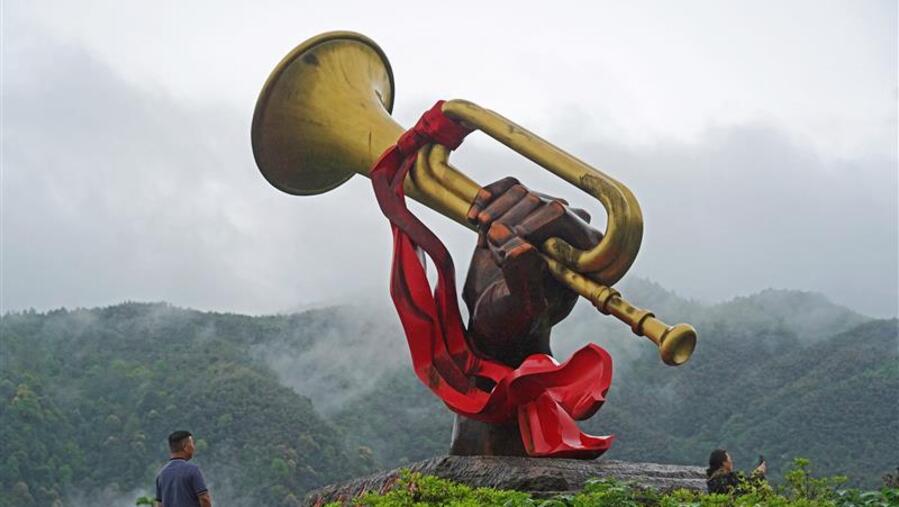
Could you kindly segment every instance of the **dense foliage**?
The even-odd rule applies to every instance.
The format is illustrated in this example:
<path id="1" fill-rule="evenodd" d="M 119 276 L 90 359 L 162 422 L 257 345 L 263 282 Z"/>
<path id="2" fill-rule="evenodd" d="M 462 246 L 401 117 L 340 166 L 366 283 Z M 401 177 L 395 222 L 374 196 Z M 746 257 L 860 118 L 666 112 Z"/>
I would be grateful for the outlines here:
<path id="1" fill-rule="evenodd" d="M 342 308 L 309 311 L 287 316 L 253 317 L 182 310 L 165 305 L 127 303 L 103 309 L 13 313 L 0 317 L 0 506 L 126 504 L 151 491 L 155 472 L 166 459 L 165 436 L 174 429 L 192 430 L 198 442 L 197 462 L 203 468 L 215 498 L 228 505 L 297 505 L 309 489 L 379 468 L 396 466 L 447 452 L 453 416 L 409 371 L 404 341 L 393 314 Z M 895 395 L 899 390 L 896 320 L 870 320 L 808 294 L 774 290 L 709 308 L 681 299 L 650 284 L 634 289 L 635 297 L 671 320 L 693 321 L 702 339 L 691 362 L 675 370 L 661 365 L 653 348 L 601 320 L 599 342 L 613 350 L 616 371 L 608 404 L 583 428 L 598 433 L 614 433 L 619 437 L 608 458 L 702 464 L 713 447 L 726 446 L 745 469 L 759 452 L 766 455 L 776 480 L 793 455 L 808 455 L 824 474 L 846 474 L 853 486 L 876 487 L 882 474 L 897 468 L 899 416 Z M 596 327 L 596 316 L 575 313 L 559 335 Z M 577 345 L 553 338 L 562 354 Z M 799 308 L 816 319 L 797 318 L 790 309 Z"/>
<path id="2" fill-rule="evenodd" d="M 895 320 L 870 322 L 821 341 L 806 345 L 776 328 L 734 329 L 726 320 L 705 327 L 702 345 L 689 364 L 672 372 L 651 367 L 651 358 L 633 363 L 633 369 L 612 388 L 606 412 L 591 420 L 587 428 L 616 432 L 621 438 L 613 456 L 625 459 L 645 459 L 667 462 L 703 463 L 714 447 L 726 447 L 743 468 L 750 468 L 758 454 L 764 454 L 775 477 L 795 454 L 806 454 L 828 474 L 848 474 L 858 484 L 873 485 L 882 474 L 899 464 L 899 406 L 896 402 L 899 389 L 899 360 L 897 356 L 897 324 Z"/>
<path id="3" fill-rule="evenodd" d="M 101 310 L 8 315 L 2 321 L 4 364 L 0 389 L 4 402 L 0 407 L 1 506 L 55 505 L 65 498 L 85 497 L 86 505 L 98 505 L 96 498 L 104 491 L 151 490 L 155 471 L 166 458 L 165 436 L 174 429 L 188 428 L 197 436 L 197 459 L 216 491 L 230 505 L 297 505 L 306 489 L 365 471 L 365 458 L 345 450 L 342 434 L 316 414 L 309 401 L 278 382 L 276 376 L 246 354 L 249 344 L 285 330 L 281 326 L 304 328 L 303 318 L 252 318 L 175 310 L 163 305 L 125 304 Z"/>
<path id="4" fill-rule="evenodd" d="M 767 483 L 744 483 L 739 491 L 729 494 L 707 494 L 703 492 L 680 490 L 662 493 L 609 479 L 589 479 L 581 491 L 571 495 L 560 495 L 546 499 L 537 499 L 526 493 L 485 488 L 473 488 L 435 477 L 404 471 L 390 490 L 384 493 L 368 493 L 354 500 L 353 505 L 372 507 L 417 507 L 434 506 L 457 507 L 588 507 L 596 506 L 625 507 L 655 506 L 660 507 L 710 507 L 717 506 L 752 507 L 761 505 L 779 507 L 886 507 L 899 505 L 899 488 L 886 486 L 874 491 L 863 491 L 856 489 L 841 489 L 846 477 L 813 477 L 808 470 L 809 460 L 796 459 L 783 485 L 775 487 Z M 340 507 L 340 503 L 334 501 L 326 507 Z"/>
<path id="5" fill-rule="evenodd" d="M 729 449 L 739 468 L 750 469 L 761 453 L 768 459 L 770 475 L 779 481 L 793 456 L 806 455 L 826 474 L 846 474 L 854 486 L 875 487 L 881 476 L 899 465 L 899 405 L 895 394 L 899 391 L 899 327 L 896 320 L 869 320 L 826 302 L 819 295 L 781 291 L 768 291 L 702 311 L 694 304 L 653 291 L 634 299 L 651 301 L 662 315 L 687 314 L 700 331 L 700 341 L 692 360 L 679 368 L 661 366 L 656 350 L 619 330 L 618 336 L 597 342 L 611 348 L 627 342 L 637 350 L 614 350 L 615 374 L 606 405 L 581 428 L 597 434 L 616 434 L 616 443 L 605 457 L 626 460 L 701 465 L 707 462 L 709 452 L 718 446 Z M 390 371 L 349 405 L 367 410 L 348 410 L 336 415 L 337 422 L 351 429 L 375 450 L 375 458 L 385 465 L 399 465 L 445 452 L 452 424 L 443 406 L 406 371 Z M 805 322 L 791 313 L 795 307 L 826 317 Z M 380 408 L 386 406 L 399 407 L 386 413 Z"/>

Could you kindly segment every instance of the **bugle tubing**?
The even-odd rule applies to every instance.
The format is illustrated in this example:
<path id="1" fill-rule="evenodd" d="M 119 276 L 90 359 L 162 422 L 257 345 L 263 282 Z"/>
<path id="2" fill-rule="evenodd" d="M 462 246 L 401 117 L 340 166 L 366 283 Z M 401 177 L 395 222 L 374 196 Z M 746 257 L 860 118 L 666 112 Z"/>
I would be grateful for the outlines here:
<path id="1" fill-rule="evenodd" d="M 291 51 L 276 67 L 261 90 L 254 115 L 251 135 L 255 160 L 265 178 L 277 188 L 291 194 L 312 195 L 334 189 L 356 173 L 368 176 L 374 161 L 406 131 L 390 116 L 394 99 L 394 82 L 391 67 L 382 50 L 366 36 L 350 32 L 329 32 L 310 39 Z M 445 114 L 483 132 L 599 200 L 607 212 L 607 224 L 602 240 L 592 249 L 581 251 L 560 238 L 550 238 L 539 247 L 553 276 L 590 301 L 601 311 L 627 323 L 636 334 L 646 336 L 658 346 L 663 361 L 670 365 L 683 364 L 695 348 L 696 332 L 690 325 L 667 326 L 645 310 L 635 308 L 610 287 L 623 276 L 635 260 L 642 238 L 643 221 L 640 207 L 630 190 L 619 182 L 496 113 L 464 100 L 449 100 L 442 105 Z M 470 228 L 466 215 L 481 186 L 448 163 L 449 152 L 440 145 L 424 147 L 404 183 L 406 195 Z"/>

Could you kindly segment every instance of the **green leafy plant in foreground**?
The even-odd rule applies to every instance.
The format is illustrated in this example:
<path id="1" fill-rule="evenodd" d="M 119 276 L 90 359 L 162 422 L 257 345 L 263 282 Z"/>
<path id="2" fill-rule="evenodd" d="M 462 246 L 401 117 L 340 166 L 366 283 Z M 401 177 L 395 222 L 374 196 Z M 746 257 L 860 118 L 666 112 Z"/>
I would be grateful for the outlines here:
<path id="1" fill-rule="evenodd" d="M 582 491 L 572 495 L 561 495 L 547 499 L 536 499 L 526 493 L 485 488 L 473 488 L 447 480 L 404 470 L 390 490 L 382 494 L 370 492 L 354 500 L 352 505 L 378 507 L 414 507 L 435 506 L 458 507 L 581 507 L 594 506 L 627 507 L 653 506 L 664 507 L 741 507 L 762 506 L 785 507 L 876 507 L 899 506 L 899 489 L 888 484 L 879 491 L 863 491 L 855 489 L 839 489 L 847 480 L 842 476 L 816 478 L 809 472 L 810 462 L 798 457 L 786 475 L 784 484 L 776 488 L 765 482 L 744 482 L 736 495 L 713 494 L 683 489 L 665 493 L 660 493 L 611 479 L 596 479 L 587 481 Z M 336 507 L 341 504 L 334 502 L 328 507 Z"/>
<path id="2" fill-rule="evenodd" d="M 474 488 L 447 480 L 403 470 L 395 485 L 385 494 L 369 493 L 357 499 L 354 504 L 374 507 L 439 506 L 469 507 L 486 506 L 506 506 L 529 505 L 530 495 L 522 492 L 484 488 Z"/>

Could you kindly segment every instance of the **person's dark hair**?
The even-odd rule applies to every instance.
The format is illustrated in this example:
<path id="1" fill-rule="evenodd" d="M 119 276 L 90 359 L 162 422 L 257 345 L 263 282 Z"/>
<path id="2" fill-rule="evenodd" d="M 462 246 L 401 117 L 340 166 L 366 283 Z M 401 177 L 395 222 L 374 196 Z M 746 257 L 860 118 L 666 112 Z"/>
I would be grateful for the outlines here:
<path id="1" fill-rule="evenodd" d="M 169 446 L 171 452 L 178 452 L 183 450 L 188 438 L 192 436 L 191 432 L 180 430 L 172 433 L 168 436 L 168 440 Z"/>
<path id="2" fill-rule="evenodd" d="M 710 477 L 719 469 L 721 468 L 723 464 L 727 459 L 727 451 L 724 449 L 716 449 L 711 452 L 709 459 L 709 467 L 707 470 L 707 476 Z"/>

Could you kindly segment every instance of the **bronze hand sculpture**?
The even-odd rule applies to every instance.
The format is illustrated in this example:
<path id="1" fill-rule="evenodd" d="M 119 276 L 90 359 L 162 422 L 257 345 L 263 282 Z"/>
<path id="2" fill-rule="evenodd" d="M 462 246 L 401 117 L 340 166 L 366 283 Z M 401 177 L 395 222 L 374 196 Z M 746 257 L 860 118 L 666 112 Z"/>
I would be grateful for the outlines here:
<path id="1" fill-rule="evenodd" d="M 686 323 L 668 327 L 650 312 L 631 305 L 612 287 L 632 265 L 642 240 L 643 222 L 639 204 L 627 187 L 498 114 L 463 100 L 440 101 L 407 131 L 390 117 L 394 99 L 394 77 L 384 52 L 368 38 L 352 32 L 330 32 L 312 38 L 291 51 L 275 68 L 262 90 L 253 119 L 252 140 L 255 159 L 264 177 L 278 189 L 297 195 L 317 194 L 333 189 L 357 173 L 370 177 L 381 208 L 394 232 L 394 258 L 391 293 L 405 330 L 416 375 L 458 415 L 452 452 L 594 457 L 609 447 L 612 438 L 582 434 L 573 421 L 587 419 L 602 403 L 611 379 L 611 358 L 599 347 L 589 343 L 561 365 L 550 356 L 550 329 L 570 312 L 578 295 L 589 300 L 601 313 L 614 316 L 657 345 L 664 363 L 674 366 L 688 361 L 695 345 L 696 331 Z M 587 227 L 588 215 L 561 202 L 532 192 L 508 177 L 482 189 L 448 162 L 449 154 L 471 130 L 479 130 L 596 198 L 608 212 L 604 234 Z M 478 242 L 463 293 L 471 318 L 467 329 L 462 325 L 457 305 L 452 261 L 441 241 L 405 207 L 406 194 L 458 222 L 478 230 Z M 434 262 L 440 276 L 436 288 L 430 288 L 418 255 L 423 251 Z M 501 428 L 508 425 L 521 432 L 515 448 L 498 443 L 512 433 Z"/>
<path id="2" fill-rule="evenodd" d="M 550 336 L 551 328 L 569 314 L 578 299 L 578 294 L 557 281 L 550 273 L 534 244 L 540 244 L 548 237 L 560 237 L 581 249 L 589 249 L 599 242 L 601 234 L 589 227 L 590 217 L 585 210 L 568 208 L 567 202 L 531 191 L 511 176 L 480 189 L 467 218 L 477 226 L 478 236 L 462 295 L 470 315 L 467 337 L 473 348 L 480 354 L 515 368 L 528 356 L 537 353 L 551 355 Z M 456 414 L 450 453 L 462 455 L 525 455 L 516 420 L 502 425 L 488 424 Z M 481 381 L 484 389 L 492 388 L 489 382 Z"/>

